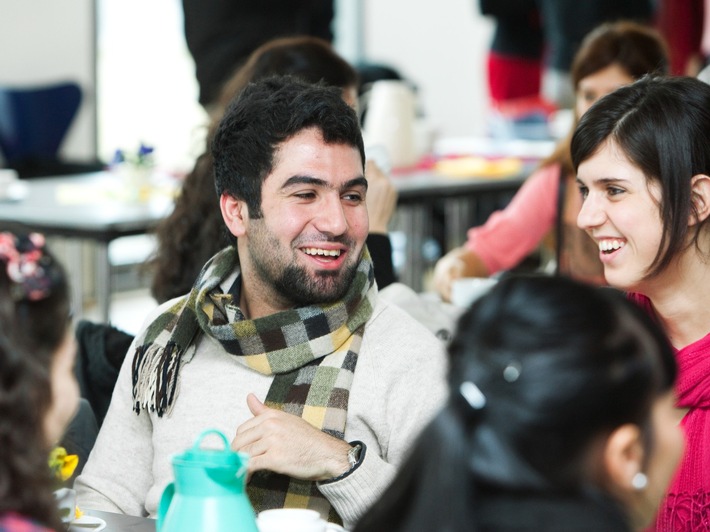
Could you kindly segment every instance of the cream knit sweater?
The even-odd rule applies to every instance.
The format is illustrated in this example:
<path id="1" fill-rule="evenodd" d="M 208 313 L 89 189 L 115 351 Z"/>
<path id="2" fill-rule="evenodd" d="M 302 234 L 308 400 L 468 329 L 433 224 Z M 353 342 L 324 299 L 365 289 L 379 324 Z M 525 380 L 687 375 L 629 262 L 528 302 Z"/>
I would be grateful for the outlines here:
<path id="1" fill-rule="evenodd" d="M 89 460 L 75 484 L 78 494 L 78 507 L 155 517 L 161 494 L 166 485 L 173 480 L 171 457 L 190 448 L 201 431 L 208 428 L 220 429 L 231 441 L 238 427 L 251 416 L 245 400 L 250 391 L 263 400 L 273 379 L 246 368 L 223 350 L 218 342 L 202 334 L 195 356 L 181 368 L 179 395 L 171 415 L 158 418 L 156 414 L 143 411 L 138 416 L 132 409 L 131 380 L 132 347 L 125 360 L 116 384 L 110 407 Z M 372 316 L 367 323 L 350 394 L 345 435 L 346 441 L 361 440 L 367 445 L 367 452 L 359 467 L 341 480 L 318 485 L 342 518 L 346 527 L 352 526 L 362 513 L 380 497 L 419 432 L 444 403 L 447 393 L 445 378 L 447 364 L 444 345 L 423 326 L 402 310 L 379 298 Z M 162 306 L 147 321 L 162 311 Z"/>

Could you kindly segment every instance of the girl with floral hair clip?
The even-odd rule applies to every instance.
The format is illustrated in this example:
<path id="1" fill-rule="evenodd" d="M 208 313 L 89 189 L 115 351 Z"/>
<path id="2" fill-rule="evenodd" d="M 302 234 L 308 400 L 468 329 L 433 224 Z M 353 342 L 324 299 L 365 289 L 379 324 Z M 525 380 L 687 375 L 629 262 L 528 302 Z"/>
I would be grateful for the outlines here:
<path id="1" fill-rule="evenodd" d="M 0 447 L 3 451 L 3 458 L 0 462 L 0 532 L 11 531 L 35 532 L 62 528 L 53 494 L 54 480 L 48 466 L 48 457 L 51 449 L 62 436 L 77 407 L 79 394 L 73 371 L 75 348 L 71 323 L 69 288 L 64 270 L 47 249 L 43 235 L 0 227 Z"/>

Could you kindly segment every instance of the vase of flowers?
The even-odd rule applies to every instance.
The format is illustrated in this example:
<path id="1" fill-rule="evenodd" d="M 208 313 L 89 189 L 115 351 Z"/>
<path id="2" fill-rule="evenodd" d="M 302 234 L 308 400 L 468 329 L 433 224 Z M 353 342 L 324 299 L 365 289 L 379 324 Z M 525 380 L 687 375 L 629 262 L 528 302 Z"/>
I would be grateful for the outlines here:
<path id="1" fill-rule="evenodd" d="M 126 186 L 129 199 L 132 201 L 142 202 L 148 199 L 150 192 L 150 180 L 154 167 L 154 148 L 141 142 L 136 152 L 130 152 L 119 149 L 115 152 L 111 167 L 116 172 L 120 175 Z"/>

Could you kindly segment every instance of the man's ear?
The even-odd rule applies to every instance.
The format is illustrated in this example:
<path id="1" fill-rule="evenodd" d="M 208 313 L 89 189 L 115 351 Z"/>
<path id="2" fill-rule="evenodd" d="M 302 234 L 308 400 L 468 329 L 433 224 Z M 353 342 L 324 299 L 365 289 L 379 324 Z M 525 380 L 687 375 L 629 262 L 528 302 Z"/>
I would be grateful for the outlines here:
<path id="1" fill-rule="evenodd" d="M 236 198 L 225 192 L 220 197 L 220 207 L 224 221 L 228 229 L 235 237 L 239 238 L 245 234 L 248 218 L 248 209 L 244 201 Z"/>
<path id="2" fill-rule="evenodd" d="M 710 216 L 710 176 L 703 174 L 698 174 L 692 177 L 691 184 L 691 196 L 695 209 L 695 213 L 690 216 L 689 225 L 694 225 L 703 221 Z"/>
<path id="3" fill-rule="evenodd" d="M 644 447 L 640 428 L 633 424 L 625 424 L 615 429 L 608 437 L 604 446 L 603 461 L 605 471 L 614 491 L 630 493 L 634 491 L 633 480 L 638 473 L 643 473 L 644 455 Z"/>

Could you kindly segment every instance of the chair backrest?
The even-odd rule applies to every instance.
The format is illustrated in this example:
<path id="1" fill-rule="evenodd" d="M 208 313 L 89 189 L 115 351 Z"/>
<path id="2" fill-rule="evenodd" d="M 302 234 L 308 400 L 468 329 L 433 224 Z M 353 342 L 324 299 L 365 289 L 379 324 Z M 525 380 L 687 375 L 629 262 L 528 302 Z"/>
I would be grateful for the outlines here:
<path id="1" fill-rule="evenodd" d="M 9 166 L 26 161 L 56 159 L 59 148 L 80 106 L 82 95 L 79 85 L 72 82 L 63 82 L 50 85 L 21 87 L 17 86 L 0 86 L 0 149 Z"/>

